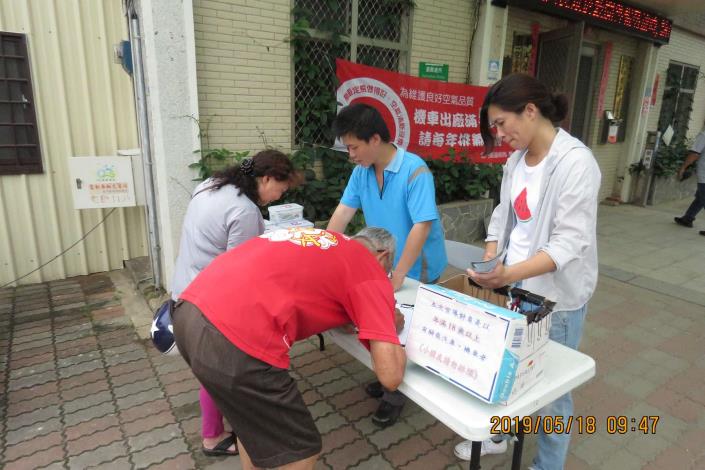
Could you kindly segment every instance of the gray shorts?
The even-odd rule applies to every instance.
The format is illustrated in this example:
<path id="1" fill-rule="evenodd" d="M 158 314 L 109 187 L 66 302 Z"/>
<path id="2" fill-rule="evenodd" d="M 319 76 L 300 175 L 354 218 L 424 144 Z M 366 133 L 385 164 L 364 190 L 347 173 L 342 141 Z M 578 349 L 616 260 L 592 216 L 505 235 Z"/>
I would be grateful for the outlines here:
<path id="1" fill-rule="evenodd" d="M 277 467 L 298 461 L 320 453 L 322 446 L 321 437 L 294 381 L 286 370 L 272 366 L 243 352 L 214 327 L 195 305 L 180 300 L 175 307 L 173 318 L 174 333 L 179 351 L 224 416 L 229 422 L 255 466 L 267 468 Z"/>

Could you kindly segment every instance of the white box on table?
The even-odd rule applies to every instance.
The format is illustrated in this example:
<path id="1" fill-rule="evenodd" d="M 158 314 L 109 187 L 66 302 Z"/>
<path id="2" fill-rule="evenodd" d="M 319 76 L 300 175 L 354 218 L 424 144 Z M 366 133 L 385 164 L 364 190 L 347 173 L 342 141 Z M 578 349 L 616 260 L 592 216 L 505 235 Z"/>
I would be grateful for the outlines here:
<path id="1" fill-rule="evenodd" d="M 269 218 L 272 223 L 278 224 L 290 221 L 303 219 L 303 206 L 293 203 L 278 205 L 268 207 Z"/>
<path id="2" fill-rule="evenodd" d="M 264 221 L 264 232 L 266 233 L 276 229 L 277 228 L 277 224 L 274 223 L 267 219 L 263 219 Z"/>
<path id="3" fill-rule="evenodd" d="M 276 229 L 287 229 L 297 227 L 301 228 L 314 227 L 314 223 L 304 219 L 294 220 L 280 223 L 276 225 Z"/>
<path id="4" fill-rule="evenodd" d="M 406 345 L 406 354 L 410 360 L 431 371 L 485 402 L 495 404 L 508 404 L 537 383 L 543 374 L 545 355 L 544 347 L 547 343 L 550 329 L 550 315 L 537 322 L 529 324 L 525 315 L 471 296 L 472 288 L 466 275 L 459 275 L 437 285 L 420 285 L 417 293 L 411 327 Z"/>

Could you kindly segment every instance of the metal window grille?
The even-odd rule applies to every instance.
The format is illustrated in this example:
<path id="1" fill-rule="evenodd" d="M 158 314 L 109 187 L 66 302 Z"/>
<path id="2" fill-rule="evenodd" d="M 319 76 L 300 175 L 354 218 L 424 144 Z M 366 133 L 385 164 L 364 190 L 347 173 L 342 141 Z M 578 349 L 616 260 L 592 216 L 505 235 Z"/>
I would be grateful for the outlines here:
<path id="1" fill-rule="evenodd" d="M 699 70 L 696 66 L 673 62 L 669 64 L 666 76 L 666 81 L 659 119 L 658 129 L 663 132 L 670 124 L 673 128 L 675 141 L 683 140 L 687 134 L 695 91 L 697 84 L 699 74 Z"/>
<path id="2" fill-rule="evenodd" d="M 24 34 L 6 33 L 0 33 L 0 174 L 18 174 L 39 173 L 43 172 L 42 165 L 28 56 L 26 38 Z"/>
<path id="3" fill-rule="evenodd" d="M 409 16 L 411 2 L 404 0 L 295 0 L 294 22 L 306 21 L 309 38 L 296 44 L 294 68 L 294 140 L 296 145 L 331 145 L 333 141 L 330 131 L 330 125 L 336 113 L 335 91 L 337 84 L 335 73 L 335 58 L 339 57 L 359 63 L 389 70 L 408 72 L 409 54 Z M 341 45 L 333 44 L 331 30 L 337 31 Z"/>

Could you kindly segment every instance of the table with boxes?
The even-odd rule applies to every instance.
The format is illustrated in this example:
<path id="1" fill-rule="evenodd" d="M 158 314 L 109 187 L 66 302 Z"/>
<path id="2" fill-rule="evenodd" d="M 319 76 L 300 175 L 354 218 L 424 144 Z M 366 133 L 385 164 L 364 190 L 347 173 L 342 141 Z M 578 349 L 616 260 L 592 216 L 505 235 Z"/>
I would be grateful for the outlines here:
<path id="1" fill-rule="evenodd" d="M 522 418 L 531 414 L 594 376 L 596 363 L 589 356 L 549 340 L 551 302 L 522 290 L 489 290 L 475 285 L 463 274 L 436 285 L 422 284 L 407 278 L 401 290 L 395 293 L 398 304 L 414 305 L 413 312 L 407 318 L 409 332 L 405 347 L 408 359 L 404 379 L 399 389 L 412 400 L 465 439 L 474 441 L 470 469 L 479 469 L 481 441 L 490 437 L 493 419 L 499 417 Z M 332 330 L 329 334 L 332 341 L 372 369 L 369 352 L 360 345 L 355 336 Z M 519 428 L 511 467 L 519 469 L 523 444 L 523 431 Z M 505 307 L 514 305 L 516 311 Z"/>

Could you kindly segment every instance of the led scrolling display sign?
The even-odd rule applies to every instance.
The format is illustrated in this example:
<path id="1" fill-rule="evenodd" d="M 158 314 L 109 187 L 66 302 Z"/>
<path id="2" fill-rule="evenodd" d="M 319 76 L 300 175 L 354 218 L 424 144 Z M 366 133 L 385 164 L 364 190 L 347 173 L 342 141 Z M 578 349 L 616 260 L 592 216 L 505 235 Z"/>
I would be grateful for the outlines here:
<path id="1" fill-rule="evenodd" d="M 614 0 L 493 0 L 493 4 L 499 6 L 509 5 L 523 7 L 586 22 L 586 23 L 614 30 L 628 33 L 635 36 L 650 40 L 658 44 L 668 44 L 672 28 L 672 22 L 667 18 L 639 8 Z"/>

